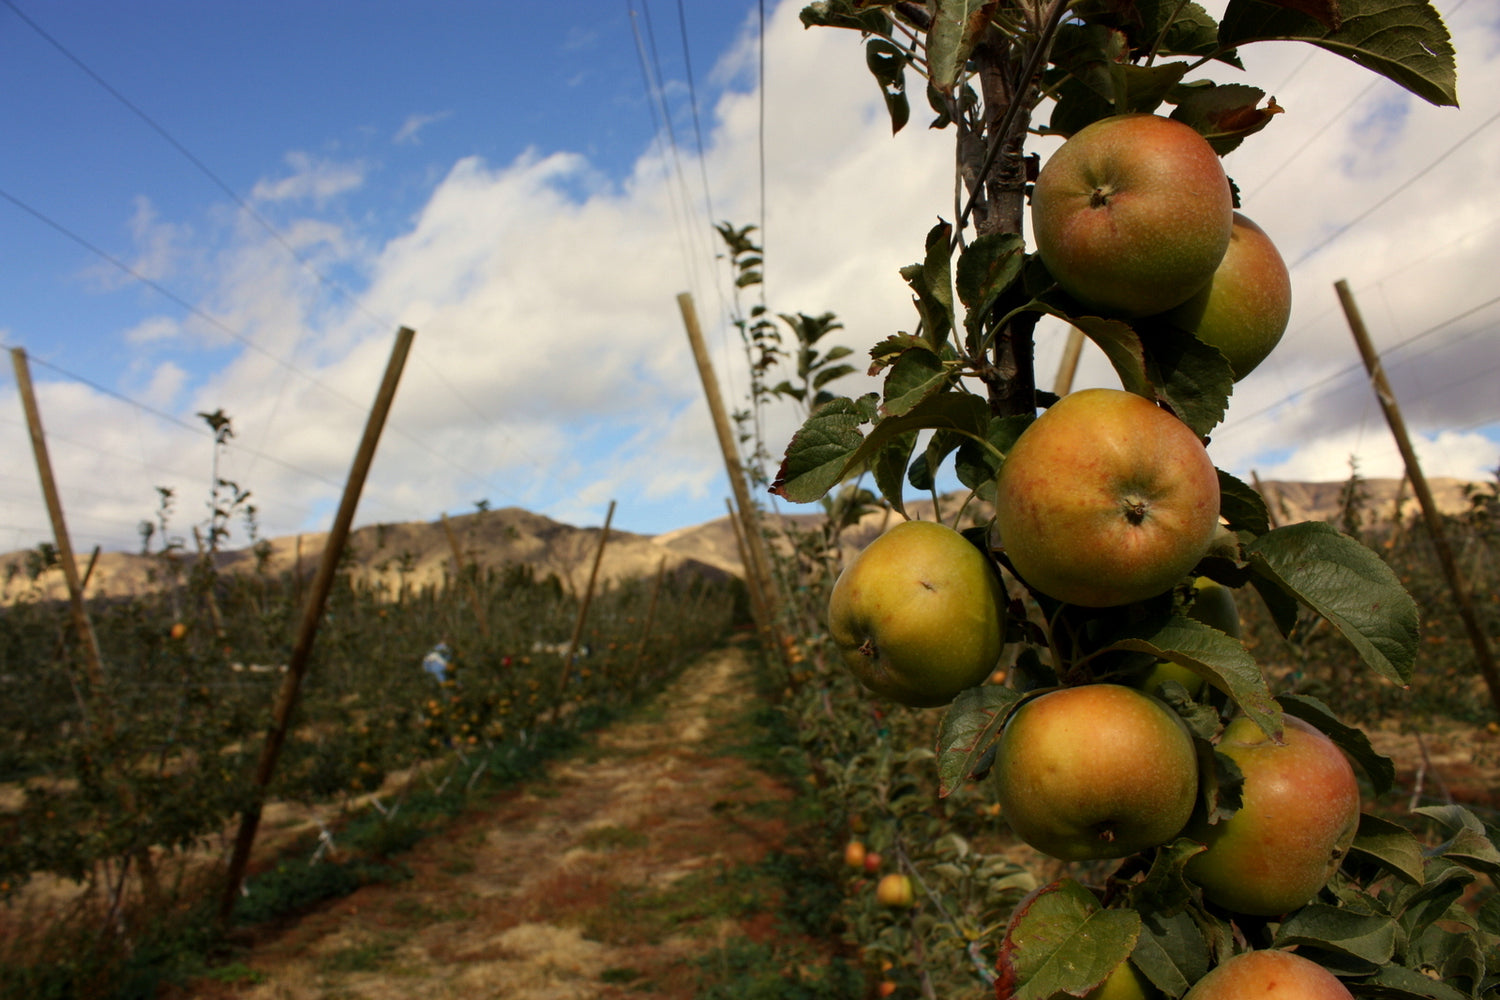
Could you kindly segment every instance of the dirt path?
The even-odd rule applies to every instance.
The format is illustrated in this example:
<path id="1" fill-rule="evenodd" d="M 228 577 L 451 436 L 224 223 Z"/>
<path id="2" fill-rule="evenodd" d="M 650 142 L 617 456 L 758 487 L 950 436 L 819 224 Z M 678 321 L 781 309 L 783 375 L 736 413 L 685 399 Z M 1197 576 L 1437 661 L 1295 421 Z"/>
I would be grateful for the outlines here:
<path id="1" fill-rule="evenodd" d="M 763 940 L 774 931 L 774 891 L 761 863 L 786 835 L 785 804 L 792 794 L 736 752 L 746 739 L 755 697 L 747 653 L 731 648 L 709 653 L 645 708 L 597 734 L 583 751 L 550 766 L 547 773 L 463 816 L 400 859 L 414 875 L 404 882 L 366 887 L 259 941 L 232 970 L 173 991 L 171 996 L 280 1000 L 312 998 L 512 998 L 525 999 L 692 997 L 703 974 L 701 957 L 734 942 Z"/>

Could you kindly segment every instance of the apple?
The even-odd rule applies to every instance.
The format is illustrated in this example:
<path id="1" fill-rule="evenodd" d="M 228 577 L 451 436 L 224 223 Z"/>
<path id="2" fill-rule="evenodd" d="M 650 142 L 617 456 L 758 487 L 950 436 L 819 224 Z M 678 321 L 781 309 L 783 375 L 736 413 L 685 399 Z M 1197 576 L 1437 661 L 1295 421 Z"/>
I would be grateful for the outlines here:
<path id="1" fill-rule="evenodd" d="M 1189 989 L 1182 1000 L 1234 1000 L 1252 996 L 1259 1000 L 1352 1000 L 1352 994 L 1337 977 L 1317 963 L 1285 950 L 1267 949 L 1239 953 L 1218 965 Z"/>
<path id="2" fill-rule="evenodd" d="M 1229 247 L 1209 282 L 1187 300 L 1163 314 L 1162 321 L 1194 334 L 1201 340 L 1220 350 L 1229 361 L 1236 382 L 1257 367 L 1281 341 L 1291 313 L 1291 285 L 1288 269 L 1273 242 L 1261 228 L 1241 214 L 1235 212 Z M 1150 338 L 1149 325 L 1142 334 Z"/>
<path id="3" fill-rule="evenodd" d="M 1216 153 L 1200 133 L 1182 122 L 1151 114 L 1126 114 L 1099 120 L 1078 131 L 1050 156 L 1037 177 L 1031 198 L 1031 221 L 1038 254 L 1061 288 L 1085 304 L 1121 316 L 1143 316 L 1164 312 L 1188 300 L 1212 279 L 1230 244 L 1233 210 L 1231 187 Z"/>
<path id="4" fill-rule="evenodd" d="M 995 519 L 1002 545 L 1016 573 L 1035 590 L 1063 602 L 1092 607 L 1119 606 L 1159 595 L 1175 586 L 1205 554 L 1218 528 L 1220 496 L 1217 473 L 1197 435 L 1180 420 L 1143 397 L 1119 389 L 1095 388 L 1073 392 L 1059 400 L 1021 433 L 1006 457 L 998 476 Z"/>
<path id="5" fill-rule="evenodd" d="M 1073 861 L 1123 857 L 1173 839 L 1188 822 L 1197 798 L 1198 770 L 1194 742 L 1182 720 L 1159 700 L 1133 688 L 1105 682 L 1053 690 L 1023 703 L 1006 722 L 998 744 L 993 773 L 1002 814 L 1016 835 L 1034 848 L 1059 859 Z"/>
<path id="6" fill-rule="evenodd" d="M 1206 899 L 1234 912 L 1273 917 L 1307 904 L 1325 885 L 1346 854 L 1359 825 L 1361 798 L 1356 776 L 1341 750 L 1325 734 L 1298 718 L 1284 716 L 1283 744 L 1274 743 L 1254 722 L 1242 716 L 1228 723 L 1216 748 L 1237 763 L 1244 776 L 1241 807 L 1229 818 L 1211 826 L 1199 817 L 1184 834 L 1207 845 L 1206 851 L 1188 860 L 1184 873 L 1202 888 Z"/>
<path id="7" fill-rule="evenodd" d="M 844 861 L 847 866 L 855 868 L 864 868 L 867 853 L 865 845 L 860 840 L 851 840 L 846 845 L 844 855 Z"/>
<path id="8" fill-rule="evenodd" d="M 926 707 L 947 704 L 961 691 L 979 684 L 995 669 L 1003 647 L 1005 622 L 1004 591 L 990 560 L 957 531 L 937 522 L 906 520 L 873 541 L 842 570 L 829 596 L 828 629 L 850 671 L 872 692 L 908 706 Z"/>
<path id="9" fill-rule="evenodd" d="M 1194 582 L 1194 592 L 1187 608 L 1188 616 L 1236 638 L 1241 636 L 1241 625 L 1232 590 L 1207 577 L 1198 577 Z M 1159 661 L 1144 674 L 1136 686 L 1153 694 L 1160 686 L 1169 681 L 1177 681 L 1195 698 L 1207 684 L 1204 678 L 1186 667 L 1170 661 Z"/>
<path id="10" fill-rule="evenodd" d="M 169 634 L 171 639 L 176 640 L 181 640 L 187 633 L 187 627 L 185 623 L 177 622 L 171 626 Z"/>
<path id="11" fill-rule="evenodd" d="M 877 993 L 880 998 L 888 997 L 895 993 L 897 985 L 894 981 L 886 979 L 880 981 L 877 987 Z"/>
<path id="12" fill-rule="evenodd" d="M 892 908 L 908 908 L 912 906 L 915 898 L 913 883 L 905 873 L 889 873 L 881 878 L 876 887 L 876 898 L 881 905 Z"/>
<path id="13" fill-rule="evenodd" d="M 1127 961 L 1121 963 L 1102 984 L 1084 995 L 1083 1000 L 1150 1000 L 1162 995 Z"/>
<path id="14" fill-rule="evenodd" d="M 863 860 L 863 866 L 866 872 L 873 873 L 879 869 L 882 863 L 882 857 L 878 852 L 872 851 L 867 851 Z"/>

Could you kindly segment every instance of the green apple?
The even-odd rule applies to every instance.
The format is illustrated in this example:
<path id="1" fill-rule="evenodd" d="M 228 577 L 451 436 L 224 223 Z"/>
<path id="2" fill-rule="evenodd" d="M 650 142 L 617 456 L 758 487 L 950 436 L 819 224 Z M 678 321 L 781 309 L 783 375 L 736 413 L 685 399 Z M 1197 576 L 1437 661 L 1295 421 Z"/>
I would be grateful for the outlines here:
<path id="1" fill-rule="evenodd" d="M 1232 590 L 1207 577 L 1198 577 L 1194 582 L 1193 595 L 1187 607 L 1187 614 L 1192 618 L 1237 638 L 1241 636 L 1241 625 Z M 1142 690 L 1153 693 L 1168 680 L 1181 684 L 1194 698 L 1202 691 L 1206 682 L 1203 677 L 1182 665 L 1166 660 L 1159 661 L 1142 676 L 1137 684 Z"/>
<path id="2" fill-rule="evenodd" d="M 914 900 L 914 888 L 911 879 L 905 873 L 891 873 L 882 877 L 876 887 L 876 898 L 881 905 L 892 908 L 902 909 L 912 907 Z"/>
<path id="3" fill-rule="evenodd" d="M 1257 1000 L 1352 1000 L 1352 994 L 1339 979 L 1321 965 L 1288 951 L 1265 949 L 1240 953 L 1223 962 L 1198 981 L 1184 996 L 1182 1000 L 1237 1000 L 1253 996 Z"/>
<path id="4" fill-rule="evenodd" d="M 1282 744 L 1274 743 L 1254 722 L 1242 716 L 1228 723 L 1216 748 L 1235 762 L 1244 775 L 1241 807 L 1229 818 L 1211 826 L 1199 817 L 1184 834 L 1207 845 L 1207 851 L 1188 860 L 1185 871 L 1189 879 L 1202 887 L 1205 898 L 1229 910 L 1250 915 L 1277 916 L 1306 904 L 1324 887 L 1346 854 L 1359 826 L 1361 795 L 1353 769 L 1337 745 L 1319 730 L 1297 718 L 1285 716 Z"/>
<path id="5" fill-rule="evenodd" d="M 1039 173 L 1032 192 L 1031 219 L 1038 254 L 1061 288 L 1085 304 L 1121 316 L 1144 316 L 1169 310 L 1196 294 L 1214 275 L 1230 243 L 1233 211 L 1231 187 L 1216 153 L 1200 133 L 1180 121 L 1149 114 L 1128 114 L 1099 120 L 1078 131 L 1050 156 Z"/>
<path id="6" fill-rule="evenodd" d="M 1127 961 L 1120 964 L 1101 985 L 1084 995 L 1083 1000 L 1152 1000 L 1162 995 Z"/>
<path id="7" fill-rule="evenodd" d="M 906 521 L 885 532 L 857 555 L 842 571 L 829 595 L 828 628 L 849 670 L 873 693 L 907 705 L 925 707 L 947 704 L 961 691 L 983 682 L 995 668 L 1003 647 L 1005 620 L 1003 587 L 988 557 L 955 530 L 937 522 Z"/>
<path id="8" fill-rule="evenodd" d="M 1006 723 L 999 740 L 993 772 L 1001 813 L 1017 836 L 1039 851 L 1069 861 L 1123 857 L 1173 839 L 1189 820 L 1198 795 L 1197 759 L 1192 738 L 1180 718 L 1156 698 L 1123 685 L 1097 683 L 1053 690 L 1023 703 Z"/>
<path id="9" fill-rule="evenodd" d="M 1204 555 L 1218 528 L 1220 496 L 1217 472 L 1197 436 L 1182 421 L 1143 397 L 1122 390 L 1097 388 L 1069 393 L 1045 412 L 1016 439 L 998 474 L 995 513 L 1001 544 L 1016 573 L 1031 587 L 1059 601 L 1090 607 L 1123 605 L 1162 594 L 1180 582 Z"/>
<path id="10" fill-rule="evenodd" d="M 1261 228 L 1240 213 L 1235 213 L 1230 242 L 1223 259 L 1208 283 L 1185 302 L 1165 313 L 1162 320 L 1193 333 L 1201 340 L 1220 350 L 1229 361 L 1236 382 L 1257 367 L 1281 341 L 1291 313 L 1291 285 L 1288 269 L 1273 242 Z"/>

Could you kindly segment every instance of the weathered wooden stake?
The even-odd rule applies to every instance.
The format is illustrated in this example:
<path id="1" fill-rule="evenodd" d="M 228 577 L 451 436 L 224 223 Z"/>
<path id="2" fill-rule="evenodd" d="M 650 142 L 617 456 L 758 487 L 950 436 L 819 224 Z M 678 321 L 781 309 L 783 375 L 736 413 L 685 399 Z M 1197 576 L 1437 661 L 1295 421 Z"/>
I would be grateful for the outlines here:
<path id="1" fill-rule="evenodd" d="M 299 695 L 323 612 L 352 523 L 354 514 L 415 333 L 412 329 L 401 327 L 364 431 L 309 594 L 252 783 L 252 798 L 243 815 L 232 850 L 218 916 L 221 927 L 228 925 L 245 874 L 265 800 Z"/>
<path id="2" fill-rule="evenodd" d="M 1066 395 L 1070 392 L 1080 358 L 1084 339 L 1084 333 L 1076 326 L 1070 327 L 1054 385 L 1053 392 L 1060 397 Z"/>
<path id="3" fill-rule="evenodd" d="M 667 558 L 664 554 L 660 560 L 658 569 L 649 601 L 644 623 L 638 645 L 636 658 L 631 673 L 632 680 L 638 675 L 644 660 L 650 635 L 652 629 L 659 596 L 665 574 L 667 563 Z"/>
<path id="4" fill-rule="evenodd" d="M 770 558 L 735 443 L 731 425 L 705 343 L 691 294 L 685 292 L 677 295 L 679 306 L 715 427 L 750 557 L 746 570 L 756 578 L 764 598 L 767 620 L 759 623 L 765 640 L 779 651 L 781 647 L 777 626 L 780 614 L 779 602 L 770 574 Z"/>
<path id="5" fill-rule="evenodd" d="M 455 562 L 455 582 L 461 582 L 466 591 L 477 623 L 484 638 L 488 639 L 490 635 L 487 619 L 478 591 L 473 580 L 464 576 L 465 562 L 457 537 L 445 512 L 441 517 L 441 522 Z"/>
<path id="6" fill-rule="evenodd" d="M 1420 506 L 1442 569 L 1452 592 L 1496 712 L 1500 715 L 1500 675 L 1486 635 L 1474 607 L 1469 587 L 1457 565 L 1432 494 L 1408 434 L 1397 402 L 1346 280 L 1340 279 L 1335 288 L 1363 362 L 1370 376 L 1377 400 L 1385 416 L 1404 462 L 1409 480 Z"/>
<path id="7" fill-rule="evenodd" d="M 585 591 L 582 597 L 578 616 L 568 647 L 559 683 L 559 693 L 565 690 L 579 646 L 594 593 L 598 574 L 604 551 L 607 543 L 616 502 L 611 499 L 607 512 Z"/>

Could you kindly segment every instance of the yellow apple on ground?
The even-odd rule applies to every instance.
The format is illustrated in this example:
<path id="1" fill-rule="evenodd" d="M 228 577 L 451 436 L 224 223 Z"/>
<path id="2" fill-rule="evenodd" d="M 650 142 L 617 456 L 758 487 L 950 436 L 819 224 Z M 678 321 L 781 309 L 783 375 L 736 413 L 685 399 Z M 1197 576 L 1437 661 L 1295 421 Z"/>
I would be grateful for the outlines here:
<path id="1" fill-rule="evenodd" d="M 1236 212 L 1230 242 L 1224 258 L 1206 286 L 1162 317 L 1166 322 L 1195 334 L 1201 340 L 1220 350 L 1229 361 L 1236 382 L 1258 366 L 1281 341 L 1291 313 L 1291 284 L 1287 267 L 1271 239 L 1258 225 Z"/>
<path id="2" fill-rule="evenodd" d="M 1194 593 L 1187 610 L 1189 616 L 1236 638 L 1241 636 L 1241 625 L 1232 590 L 1207 577 L 1198 577 L 1194 582 Z M 1188 668 L 1170 661 L 1159 661 L 1142 676 L 1137 686 L 1149 693 L 1155 693 L 1160 686 L 1169 681 L 1176 681 L 1195 697 L 1203 690 L 1207 680 Z"/>
<path id="3" fill-rule="evenodd" d="M 1041 169 L 1033 188 L 1031 217 L 1037 252 L 1060 287 L 1083 303 L 1113 314 L 1138 317 L 1163 312 L 1189 299 L 1210 281 L 1229 247 L 1233 212 L 1231 188 L 1217 155 L 1201 134 L 1181 122 L 1150 114 L 1129 114 L 1102 119 L 1082 128 L 1051 155 Z"/>
<path id="4" fill-rule="evenodd" d="M 1283 950 L 1266 949 L 1240 953 L 1226 960 L 1201 979 L 1184 995 L 1183 1000 L 1239 1000 L 1250 997 L 1260 1000 L 1352 1000 L 1352 994 L 1336 976 L 1313 961 Z"/>
<path id="5" fill-rule="evenodd" d="M 1036 849 L 1057 858 L 1071 861 L 1122 857 L 1173 839 L 1189 820 L 1198 794 L 1198 768 L 1193 740 L 1180 718 L 1156 698 L 1122 685 L 1095 683 L 1051 691 L 1022 704 L 1006 723 L 999 740 L 993 773 L 1002 814 L 1018 837 Z"/>
<path id="6" fill-rule="evenodd" d="M 1001 543 L 1016 573 L 1033 588 L 1059 601 L 1091 607 L 1116 606 L 1157 596 L 1179 583 L 1205 554 L 1218 528 L 1220 496 L 1217 473 L 1197 435 L 1182 421 L 1143 397 L 1118 389 L 1094 388 L 1069 393 L 1045 412 L 1016 439 L 998 474 L 995 513 Z"/>
<path id="7" fill-rule="evenodd" d="M 1098 987 L 1084 995 L 1083 1000 L 1152 1000 L 1162 995 L 1127 961 L 1116 968 L 1106 980 Z"/>
<path id="8" fill-rule="evenodd" d="M 961 691 L 982 683 L 996 667 L 1004 643 L 1004 593 L 997 574 L 986 556 L 954 529 L 933 521 L 908 521 L 897 525 L 871 543 L 844 568 L 831 591 L 828 614 L 829 631 L 850 671 L 873 693 L 907 705 L 925 707 L 947 704 Z"/>
<path id="9" fill-rule="evenodd" d="M 1184 834 L 1207 845 L 1206 851 L 1189 859 L 1184 873 L 1202 888 L 1205 898 L 1229 910 L 1250 915 L 1277 916 L 1308 903 L 1324 887 L 1346 854 L 1358 828 L 1361 800 L 1356 774 L 1340 749 L 1327 736 L 1301 719 L 1285 716 L 1282 745 L 1276 744 L 1249 718 L 1236 718 L 1225 729 L 1216 748 L 1231 758 L 1244 774 L 1241 807 L 1229 818 L 1211 826 L 1199 818 Z"/>
<path id="10" fill-rule="evenodd" d="M 876 898 L 881 905 L 893 908 L 908 908 L 914 904 L 914 888 L 911 879 L 905 873 L 891 873 L 882 877 L 876 887 Z"/>

